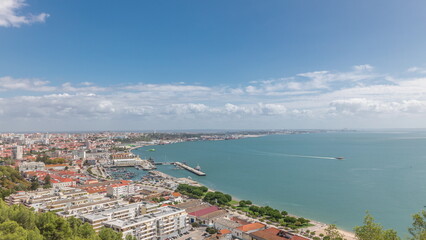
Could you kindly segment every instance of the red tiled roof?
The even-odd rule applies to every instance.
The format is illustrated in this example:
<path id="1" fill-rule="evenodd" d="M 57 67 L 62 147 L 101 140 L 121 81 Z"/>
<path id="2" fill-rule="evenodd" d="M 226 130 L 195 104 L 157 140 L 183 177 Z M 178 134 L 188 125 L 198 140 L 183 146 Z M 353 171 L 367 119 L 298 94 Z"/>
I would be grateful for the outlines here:
<path id="1" fill-rule="evenodd" d="M 245 232 L 252 231 L 258 229 L 260 229 L 265 227 L 267 226 L 261 223 L 257 223 L 257 222 L 255 223 L 248 224 L 238 227 L 237 229 L 242 231 Z"/>
<path id="2" fill-rule="evenodd" d="M 110 185 L 110 187 L 117 187 L 126 186 L 129 184 L 114 184 Z"/>
<path id="3" fill-rule="evenodd" d="M 67 164 L 48 164 L 50 165 L 45 165 L 46 168 L 60 167 L 64 167 L 69 165 Z"/>
<path id="4" fill-rule="evenodd" d="M 231 232 L 231 231 L 227 229 L 223 229 L 218 232 L 223 235 L 228 234 L 232 233 Z"/>
<path id="5" fill-rule="evenodd" d="M 174 197 L 179 197 L 182 195 L 178 192 L 173 192 L 172 195 Z"/>
<path id="6" fill-rule="evenodd" d="M 220 209 L 216 206 L 212 206 L 201 210 L 189 213 L 187 214 L 198 217 L 214 212 L 219 210 Z"/>

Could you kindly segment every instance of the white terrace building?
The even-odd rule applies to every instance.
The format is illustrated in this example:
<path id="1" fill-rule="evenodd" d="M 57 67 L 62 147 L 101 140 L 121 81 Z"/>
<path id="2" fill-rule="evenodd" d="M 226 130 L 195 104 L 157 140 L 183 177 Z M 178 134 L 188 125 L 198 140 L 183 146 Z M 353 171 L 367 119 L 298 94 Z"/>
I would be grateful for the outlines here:
<path id="1" fill-rule="evenodd" d="M 159 208 L 157 212 L 140 216 L 132 219 L 122 220 L 118 219 L 109 221 L 104 223 L 104 226 L 114 229 L 115 231 L 122 232 L 124 238 L 128 235 L 133 235 L 139 240 L 162 240 L 176 236 L 184 232 L 188 231 L 187 211 L 174 207 L 168 206 Z"/>

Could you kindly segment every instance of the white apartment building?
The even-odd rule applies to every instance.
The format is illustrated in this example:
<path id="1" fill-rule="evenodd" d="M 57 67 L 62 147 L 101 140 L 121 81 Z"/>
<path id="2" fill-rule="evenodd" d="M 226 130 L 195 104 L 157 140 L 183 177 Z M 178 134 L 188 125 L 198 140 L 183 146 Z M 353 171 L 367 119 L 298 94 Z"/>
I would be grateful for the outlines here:
<path id="1" fill-rule="evenodd" d="M 64 217 L 78 217 L 84 214 L 88 214 L 92 213 L 96 211 L 104 210 L 120 206 L 123 204 L 122 200 L 114 199 L 105 198 L 94 201 L 86 202 L 78 204 L 72 204 L 74 205 L 64 207 L 62 212 L 59 212 L 58 215 Z"/>
<path id="2" fill-rule="evenodd" d="M 103 223 L 109 221 L 117 219 L 122 219 L 122 220 L 135 218 L 135 217 L 154 212 L 158 208 L 158 204 L 153 204 L 141 202 L 142 203 L 136 203 L 118 206 L 107 210 L 103 210 L 95 211 L 89 214 L 84 214 L 79 216 L 82 220 L 84 222 L 91 224 L 93 228 L 97 231 L 103 226 Z"/>
<path id="3" fill-rule="evenodd" d="M 22 162 L 19 166 L 19 170 L 20 172 L 37 171 L 44 171 L 45 169 L 45 164 L 42 162 Z"/>
<path id="4" fill-rule="evenodd" d="M 169 206 L 158 208 L 157 212 L 140 216 L 135 218 L 125 220 L 117 219 L 105 222 L 103 225 L 121 233 L 122 231 L 124 239 L 128 235 L 133 235 L 139 240 L 162 240 L 176 236 L 184 232 L 188 231 L 188 227 L 187 214 L 185 210 Z"/>
<path id="5" fill-rule="evenodd" d="M 108 196 L 117 197 L 121 197 L 135 194 L 135 185 L 133 184 L 114 184 L 107 187 L 107 194 Z"/>
<path id="6" fill-rule="evenodd" d="M 13 152 L 13 158 L 19 160 L 23 159 L 23 146 L 15 146 L 13 149 L 12 154 Z"/>

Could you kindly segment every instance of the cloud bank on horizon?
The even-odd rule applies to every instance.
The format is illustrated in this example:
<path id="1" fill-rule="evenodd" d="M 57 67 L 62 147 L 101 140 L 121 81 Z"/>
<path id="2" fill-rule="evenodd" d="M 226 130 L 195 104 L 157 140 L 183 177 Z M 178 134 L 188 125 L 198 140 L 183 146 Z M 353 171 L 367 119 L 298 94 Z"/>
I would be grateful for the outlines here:
<path id="1" fill-rule="evenodd" d="M 0 98 L 0 115 L 1 131 L 36 130 L 56 131 L 61 130 L 115 130 L 160 129 L 203 129 L 250 128 L 256 129 L 277 128 L 336 128 L 425 127 L 424 122 L 426 115 L 426 82 L 425 69 L 414 67 L 405 71 L 410 77 L 399 78 L 386 74 L 378 73 L 371 65 L 356 65 L 349 71 L 318 71 L 302 73 L 288 77 L 253 81 L 241 86 L 212 86 L 182 83 L 152 84 L 143 82 L 131 85 L 112 85 L 100 86 L 87 82 L 78 84 L 64 83 L 56 85 L 44 80 L 36 79 L 21 79 L 8 76 L 0 77 L 0 94 L 5 97 Z"/>

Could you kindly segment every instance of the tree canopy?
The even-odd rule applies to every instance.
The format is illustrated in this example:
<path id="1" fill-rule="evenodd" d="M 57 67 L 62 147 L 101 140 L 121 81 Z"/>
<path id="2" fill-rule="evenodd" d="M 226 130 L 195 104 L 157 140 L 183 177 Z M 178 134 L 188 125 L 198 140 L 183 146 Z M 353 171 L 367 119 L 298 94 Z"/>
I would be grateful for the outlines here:
<path id="1" fill-rule="evenodd" d="M 412 228 L 411 226 L 408 230 L 412 237 L 409 239 L 414 240 L 425 240 L 426 238 L 426 210 L 425 212 L 424 210 L 419 213 L 414 214 L 413 217 L 413 221 Z"/>
<path id="2" fill-rule="evenodd" d="M 7 196 L 17 191 L 29 190 L 31 186 L 31 183 L 23 178 L 19 172 L 15 169 L 9 166 L 0 166 L 0 198 L 4 199 Z"/>
<path id="3" fill-rule="evenodd" d="M 4 201 L 0 200 L 0 240 L 8 240 L 12 239 L 17 240 L 121 240 L 123 235 L 108 228 L 104 228 L 100 230 L 99 235 L 95 232 L 91 225 L 73 217 L 69 218 L 62 218 L 51 212 L 43 213 L 37 213 L 21 205 L 8 206 Z"/>
<path id="4" fill-rule="evenodd" d="M 181 184 L 177 187 L 176 191 L 191 197 L 196 198 L 202 198 L 204 195 L 208 190 L 208 188 L 204 186 L 199 187 L 186 184 Z"/>
<path id="5" fill-rule="evenodd" d="M 205 196 L 203 200 L 210 203 L 211 204 L 223 205 L 227 205 L 232 199 L 232 198 L 229 194 L 225 194 L 221 192 L 208 192 Z"/>
<path id="6" fill-rule="evenodd" d="M 401 240 L 398 236 L 396 231 L 391 229 L 387 230 L 383 229 L 383 226 L 375 222 L 374 223 L 374 219 L 367 211 L 367 214 L 364 219 L 364 225 L 362 226 L 358 226 L 354 228 L 357 239 L 362 240 L 369 240 L 373 239 L 378 240 Z"/>

